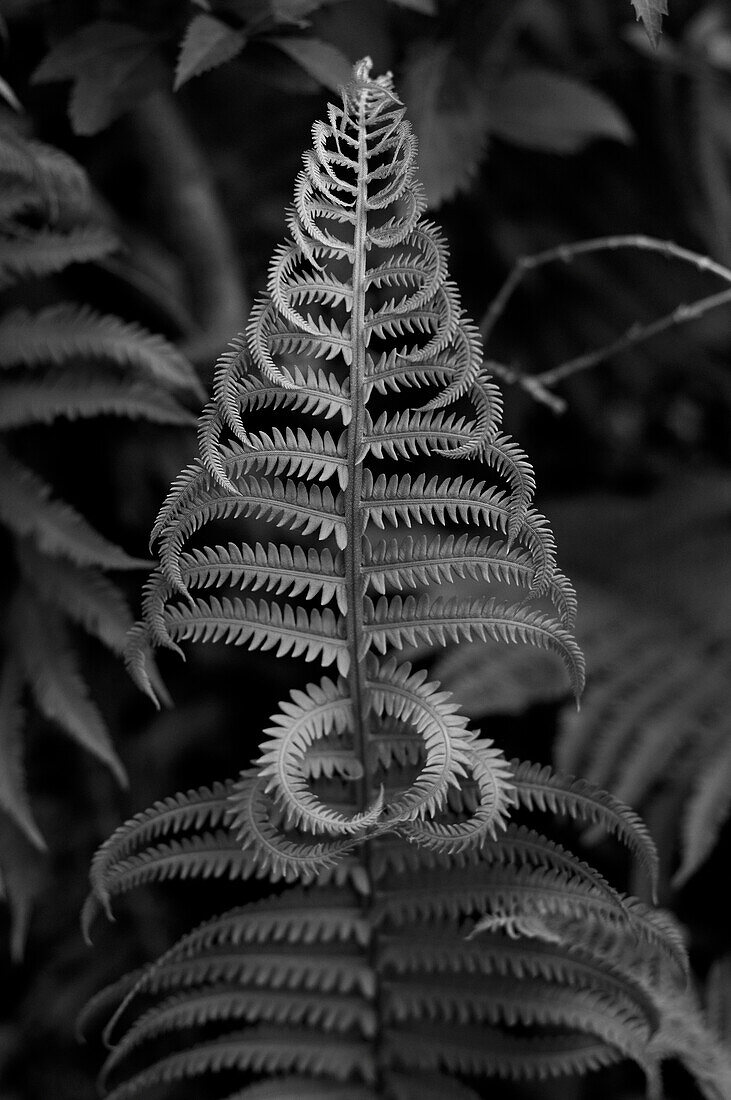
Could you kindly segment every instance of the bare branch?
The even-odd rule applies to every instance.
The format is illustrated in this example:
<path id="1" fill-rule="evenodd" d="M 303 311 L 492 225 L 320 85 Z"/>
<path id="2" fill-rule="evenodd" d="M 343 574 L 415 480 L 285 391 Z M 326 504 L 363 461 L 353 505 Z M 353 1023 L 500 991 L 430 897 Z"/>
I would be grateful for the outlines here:
<path id="1" fill-rule="evenodd" d="M 565 362 L 556 367 L 525 379 L 533 383 L 537 383 L 544 387 L 552 386 L 572 375 L 595 366 L 616 354 L 638 344 L 671 328 L 699 318 L 713 309 L 726 304 L 731 304 L 731 288 L 698 300 L 690 305 L 682 304 L 670 313 L 644 325 L 637 323 L 633 325 L 621 336 L 609 344 Z"/>
<path id="2" fill-rule="evenodd" d="M 537 375 L 526 375 L 515 369 L 491 361 L 489 369 L 509 383 L 517 383 L 537 400 L 549 406 L 556 412 L 564 411 L 566 403 L 547 392 L 549 388 L 573 374 L 592 368 L 619 353 L 676 326 L 699 318 L 709 311 L 731 302 L 731 288 L 687 304 L 681 304 L 670 313 L 646 324 L 636 323 L 614 341 L 590 352 L 585 353 Z M 622 235 L 587 240 L 558 246 L 518 260 L 485 313 L 480 325 L 483 340 L 487 340 L 518 287 L 530 272 L 553 262 L 571 263 L 576 257 L 596 252 L 629 248 L 652 252 L 688 263 L 700 271 L 709 272 L 731 285 L 731 270 L 708 257 L 671 242 L 640 235 Z"/>

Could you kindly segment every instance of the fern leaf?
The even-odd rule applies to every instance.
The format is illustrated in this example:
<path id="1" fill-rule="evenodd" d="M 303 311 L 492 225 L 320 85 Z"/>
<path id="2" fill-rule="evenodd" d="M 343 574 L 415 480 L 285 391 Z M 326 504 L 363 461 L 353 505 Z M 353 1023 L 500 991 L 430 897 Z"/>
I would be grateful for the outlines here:
<path id="1" fill-rule="evenodd" d="M 574 693 L 580 696 L 584 681 L 584 666 L 581 651 L 571 635 L 554 620 L 531 609 L 516 605 L 512 607 L 496 604 L 494 600 L 463 602 L 454 599 L 448 601 L 394 597 L 390 599 L 383 597 L 369 609 L 367 631 L 374 647 L 382 653 L 390 643 L 400 649 L 405 643 L 415 644 L 421 640 L 434 644 L 446 644 L 448 640 L 456 641 L 475 637 L 511 643 L 521 642 L 555 650 L 564 662 Z"/>
<path id="2" fill-rule="evenodd" d="M 377 592 L 384 594 L 389 586 L 401 591 L 405 587 L 425 587 L 433 582 L 446 583 L 465 578 L 513 584 L 529 589 L 534 580 L 534 566 L 527 552 L 521 548 L 507 549 L 504 543 L 487 538 L 448 535 L 433 537 L 421 536 L 415 539 L 409 536 L 394 540 L 381 540 L 373 544 L 368 540 L 364 545 L 366 556 L 364 572 Z M 545 592 L 558 611 L 563 626 L 572 630 L 576 611 L 576 597 L 572 586 L 562 574 L 554 572 Z"/>
<path id="3" fill-rule="evenodd" d="M 102 1083 L 124 1059 L 140 1045 L 170 1031 L 202 1026 L 212 1022 L 234 1023 L 240 1021 L 282 1026 L 315 1028 L 335 1035 L 357 1029 L 365 1038 L 371 1038 L 375 1030 L 375 1017 L 372 1009 L 359 999 L 340 995 L 323 995 L 273 990 L 243 990 L 239 987 L 225 986 L 174 996 L 143 1015 L 117 1045 L 107 1061 L 102 1074 Z"/>
<path id="4" fill-rule="evenodd" d="M 414 522 L 444 523 L 448 519 L 454 522 L 482 524 L 508 534 L 514 514 L 510 499 L 502 492 L 460 477 L 440 481 L 436 476 L 428 480 L 421 474 L 416 478 L 379 475 L 375 480 L 367 478 L 365 484 L 369 517 L 381 528 L 386 521 L 396 526 L 403 524 L 409 527 Z M 555 570 L 555 547 L 544 517 L 529 509 L 517 534 L 533 557 L 535 571 L 532 586 L 541 591 L 550 581 Z"/>
<path id="5" fill-rule="evenodd" d="M 383 936 L 380 943 L 379 960 L 384 972 L 409 975 L 422 979 L 425 975 L 479 976 L 483 979 L 497 975 L 503 979 L 512 979 L 513 988 L 519 989 L 523 980 L 537 978 L 550 985 L 590 990 L 608 1003 L 625 1004 L 640 1018 L 646 1020 L 650 1033 L 655 1034 L 660 1026 L 660 1012 L 646 986 L 634 975 L 613 964 L 600 954 L 595 955 L 573 944 L 562 943 L 560 937 L 552 937 L 549 928 L 541 928 L 539 934 L 529 934 L 534 924 L 522 918 L 518 923 L 523 931 L 509 934 L 495 932 L 466 938 L 448 927 L 440 929 L 438 936 L 432 927 L 427 936 L 410 928 L 406 934 Z M 483 989 L 491 984 L 482 980 Z"/>
<path id="6" fill-rule="evenodd" d="M 647 870 L 654 891 L 657 885 L 658 865 L 658 854 L 654 843 L 645 824 L 633 810 L 606 792 L 582 779 L 560 775 L 547 767 L 512 760 L 516 801 L 530 809 L 536 808 L 554 813 L 563 813 L 591 824 L 599 824 L 611 834 L 617 835 L 629 848 Z"/>
<path id="7" fill-rule="evenodd" d="M 112 315 L 103 315 L 84 305 L 63 302 L 35 313 L 20 309 L 7 312 L 0 321 L 0 365 L 4 367 L 19 366 L 34 367 L 45 364 L 60 366 L 78 357 L 112 364 L 123 368 L 132 367 L 137 369 L 150 381 L 167 388 L 189 390 L 202 397 L 202 389 L 190 364 L 176 348 L 161 337 L 148 331 L 136 323 L 125 322 Z"/>
<path id="8" fill-rule="evenodd" d="M 119 655 L 123 654 L 127 634 L 132 625 L 132 616 L 121 590 L 99 570 L 90 566 L 80 566 L 69 560 L 40 553 L 30 544 L 25 546 L 19 556 L 21 569 L 27 583 L 35 589 L 43 600 L 61 610 L 69 619 L 78 623 L 90 634 L 98 638 L 113 652 Z"/>
<path id="9" fill-rule="evenodd" d="M 704 863 L 713 849 L 722 826 L 727 819 L 731 810 L 731 745 L 727 742 L 719 752 L 712 755 L 705 766 L 701 768 L 695 778 L 693 791 L 685 809 L 682 825 L 682 836 L 683 846 L 681 863 L 673 879 L 673 886 L 682 887 Z"/>
<path id="10" fill-rule="evenodd" d="M 227 800 L 232 784 L 215 784 L 210 788 L 204 787 L 157 802 L 148 810 L 138 814 L 116 830 L 97 852 L 92 862 L 91 877 L 92 894 L 107 908 L 109 895 L 107 884 L 110 875 L 138 849 L 161 837 L 173 836 L 189 829 L 214 828 L 221 824 L 228 808 Z M 85 924 L 85 934 L 88 938 L 89 926 Z"/>
<path id="11" fill-rule="evenodd" d="M 91 895 L 86 904 L 82 920 L 84 928 L 89 929 L 99 909 L 101 898 L 104 908 L 108 909 L 111 898 L 121 895 L 145 883 L 158 880 L 183 879 L 195 877 L 212 878 L 246 879 L 254 874 L 254 863 L 250 856 L 244 853 L 228 831 L 220 829 L 216 831 L 150 846 L 141 852 L 133 854 L 104 869 L 103 885 L 99 887 L 99 896 Z"/>
<path id="12" fill-rule="evenodd" d="M 337 1038 L 324 1039 L 319 1033 L 301 1029 L 293 1029 L 284 1036 L 280 1032 L 269 1033 L 264 1027 L 231 1034 L 199 1045 L 185 1052 L 168 1056 L 108 1093 L 109 1100 L 128 1100 L 148 1088 L 227 1069 L 256 1070 L 277 1073 L 296 1071 L 301 1073 L 314 1072 L 343 1082 L 355 1073 L 371 1082 L 374 1078 L 370 1049 L 365 1043 Z"/>
<path id="13" fill-rule="evenodd" d="M 4 241 L 0 263 L 0 286 L 8 286 L 20 279 L 32 277 L 42 277 L 62 271 L 71 264 L 100 259 L 119 249 L 119 241 L 106 227 L 77 227 L 64 234 L 49 230 L 41 230 L 26 238 L 20 237 Z"/>
<path id="14" fill-rule="evenodd" d="M 23 689 L 23 677 L 16 661 L 11 657 L 5 661 L 0 678 L 0 809 L 7 814 L 35 847 L 42 850 L 47 846 L 34 819 L 26 791 L 21 738 L 24 716 L 22 701 Z"/>
<path id="15" fill-rule="evenodd" d="M 299 879 L 310 881 L 320 872 L 336 866 L 343 854 L 351 849 L 360 838 L 359 833 L 348 833 L 336 839 L 317 842 L 300 839 L 291 840 L 283 833 L 272 813 L 272 804 L 266 793 L 266 781 L 254 771 L 243 772 L 231 795 L 231 826 L 241 847 L 252 859 L 258 875 L 265 876 L 274 881 L 283 878 L 288 881 Z M 364 828 L 380 815 L 381 805 L 378 799 L 359 824 Z"/>
<path id="16" fill-rule="evenodd" d="M 120 783 L 126 784 L 125 771 L 115 752 L 102 715 L 89 697 L 86 685 L 80 675 L 63 620 L 56 611 L 30 594 L 21 592 L 16 599 L 13 615 L 18 656 L 37 705 L 41 713 L 109 767 Z"/>
<path id="17" fill-rule="evenodd" d="M 577 1033 L 552 1037 L 548 1039 L 522 1038 L 507 1035 L 504 1031 L 485 1027 L 450 1029 L 442 1025 L 427 1026 L 421 1023 L 418 1030 L 401 1028 L 389 1036 L 388 1053 L 402 1064 L 422 1071 L 429 1067 L 442 1068 L 473 1075 L 487 1075 L 516 1080 L 543 1080 L 571 1074 L 581 1074 L 618 1062 L 623 1056 L 623 1052 L 594 1036 Z"/>
<path id="18" fill-rule="evenodd" d="M 380 911 L 398 926 L 417 919 L 458 919 L 476 912 L 519 912 L 543 916 L 553 914 L 567 921 L 584 922 L 582 936 L 575 941 L 580 945 L 593 945 L 595 937 L 606 934 L 608 945 L 615 936 L 614 950 L 630 950 L 620 937 L 628 930 L 670 963 L 676 975 L 686 975 L 687 961 L 681 937 L 639 902 L 607 900 L 593 887 L 574 877 L 552 870 L 514 868 L 484 864 L 466 871 L 457 870 L 447 879 L 427 873 L 412 877 L 406 876 L 389 885 L 389 890 L 379 902 Z M 579 938 L 579 928 L 572 925 L 575 934 Z"/>
<path id="19" fill-rule="evenodd" d="M 527 1027 L 536 1025 L 565 1028 L 594 1035 L 615 1047 L 625 1056 L 641 1062 L 651 1033 L 648 1021 L 637 1014 L 636 1006 L 614 999 L 608 1003 L 597 991 L 568 989 L 538 980 L 527 980 L 519 984 L 510 979 L 492 977 L 488 983 L 461 975 L 456 979 L 440 974 L 438 981 L 411 978 L 386 985 L 389 1007 L 396 1021 L 424 1020 L 449 1025 L 467 1025 L 485 1022 L 494 1026 L 505 1024 Z"/>
<path id="20" fill-rule="evenodd" d="M 329 609 L 307 611 L 303 608 L 258 601 L 210 597 L 208 601 L 198 599 L 192 607 L 182 605 L 168 608 L 165 615 L 168 633 L 173 640 L 208 641 L 223 640 L 236 645 L 248 644 L 250 649 L 277 649 L 277 655 L 303 656 L 307 660 L 319 659 L 324 666 L 335 663 L 341 675 L 347 672 L 349 656 L 342 623 Z"/>
<path id="21" fill-rule="evenodd" d="M 148 383 L 109 378 L 100 380 L 95 372 L 86 372 L 78 367 L 67 370 L 58 370 L 51 376 L 3 384 L 0 411 L 0 429 L 15 429 L 30 424 L 49 423 L 60 417 L 71 420 L 106 415 L 123 416 L 133 419 L 140 418 L 163 424 L 191 425 L 194 418 L 171 396 Z"/>
<path id="22" fill-rule="evenodd" d="M 51 499 L 52 488 L 37 475 L 0 448 L 0 520 L 20 536 L 32 536 L 37 542 L 40 550 L 47 554 L 64 556 L 81 566 L 96 565 L 108 568 L 128 569 L 148 565 L 145 561 L 129 557 L 125 552 L 99 535 L 78 512 L 64 502 Z"/>

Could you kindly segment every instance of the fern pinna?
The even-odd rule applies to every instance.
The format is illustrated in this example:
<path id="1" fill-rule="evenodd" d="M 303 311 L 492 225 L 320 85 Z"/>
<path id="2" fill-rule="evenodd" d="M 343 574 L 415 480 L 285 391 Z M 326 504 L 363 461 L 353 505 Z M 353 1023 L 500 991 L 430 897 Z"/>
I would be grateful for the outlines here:
<path id="1" fill-rule="evenodd" d="M 183 471 L 164 504 L 154 531 L 161 550 L 128 651 L 129 667 L 153 696 L 146 665 L 153 647 L 216 640 L 318 661 L 334 673 L 291 693 L 266 731 L 259 758 L 238 779 L 170 797 L 121 826 L 95 856 L 86 923 L 117 896 L 144 882 L 176 877 L 285 880 L 278 896 L 230 910 L 187 935 L 157 962 L 101 993 L 86 1013 L 90 1020 L 111 1014 L 104 1033 L 113 1047 L 102 1076 L 113 1100 L 123 1100 L 210 1073 L 236 1074 L 236 1097 L 475 1098 L 475 1080 L 486 1073 L 527 1079 L 584 1071 L 630 1056 L 640 1064 L 657 1094 L 659 1061 L 667 1052 L 661 1002 L 682 996 L 686 956 L 670 919 L 620 894 L 580 858 L 518 818 L 518 809 L 557 811 L 607 827 L 626 842 L 654 875 L 655 851 L 637 815 L 588 784 L 504 757 L 493 744 L 469 729 L 455 701 L 398 652 L 417 643 L 477 638 L 550 647 L 561 655 L 577 694 L 583 683 L 582 656 L 571 634 L 574 592 L 557 568 L 547 521 L 532 508 L 533 474 L 520 449 L 500 432 L 500 396 L 483 369 L 479 341 L 447 276 L 445 246 L 425 219 L 414 173 L 415 143 L 389 76 L 372 80 L 367 59 L 314 134 L 295 188 L 289 241 L 273 255 L 266 296 L 256 305 L 247 329 L 218 365 L 214 399 L 200 419 L 200 460 Z M 192 541 L 204 525 L 241 516 L 270 521 L 278 541 L 205 546 Z M 493 467 L 508 485 L 499 490 L 476 476 L 399 472 L 402 461 L 435 459 Z M 525 598 L 510 605 L 491 595 L 463 602 L 449 590 L 465 574 L 494 587 L 520 586 Z M 404 402 L 421 389 L 416 409 Z"/>

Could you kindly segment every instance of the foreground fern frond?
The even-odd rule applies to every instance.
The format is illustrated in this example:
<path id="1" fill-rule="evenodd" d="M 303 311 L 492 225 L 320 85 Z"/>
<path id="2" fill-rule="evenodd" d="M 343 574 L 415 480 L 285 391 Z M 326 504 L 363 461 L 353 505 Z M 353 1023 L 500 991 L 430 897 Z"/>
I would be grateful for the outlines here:
<path id="1" fill-rule="evenodd" d="M 273 256 L 266 293 L 255 306 L 246 333 L 219 362 L 212 401 L 200 421 L 200 460 L 181 475 L 162 508 L 155 530 L 162 563 L 146 588 L 145 617 L 130 646 L 129 665 L 149 692 L 145 669 L 148 647 L 214 639 L 316 661 L 340 674 L 292 695 L 275 718 L 254 777 L 244 778 L 232 793 L 231 820 L 263 870 L 316 867 L 374 832 L 394 830 L 449 852 L 502 829 L 510 800 L 509 770 L 498 752 L 469 732 L 446 695 L 387 654 L 418 641 L 444 645 L 449 639 L 474 638 L 552 648 L 562 657 L 577 695 L 583 684 L 583 658 L 572 636 L 573 592 L 556 567 L 554 542 L 545 519 L 530 506 L 535 480 L 524 453 L 500 430 L 501 397 L 484 372 L 478 335 L 461 310 L 457 291 L 446 275 L 446 249 L 434 226 L 421 217 L 423 201 L 415 172 L 415 142 L 389 82 L 371 80 L 363 65 L 339 107 L 313 128 L 314 149 L 305 154 L 288 223 L 292 236 Z M 361 764 L 359 809 L 349 817 L 331 808 L 312 790 L 306 764 L 309 751 L 338 738 Z M 406 790 L 379 798 L 370 763 L 389 720 L 410 724 L 423 737 L 424 765 Z M 193 540 L 205 526 L 241 516 L 256 518 L 299 538 L 261 545 L 196 546 Z M 465 568 L 489 582 L 506 579 L 540 601 L 507 602 L 490 596 L 467 604 L 449 595 L 450 583 Z M 462 473 L 447 479 L 397 472 L 404 459 L 451 458 L 463 469 L 493 467 L 508 483 L 504 490 Z M 480 797 L 463 829 L 426 823 L 444 808 L 448 792 L 468 777 L 476 779 Z M 415 523 L 448 529 L 443 538 L 425 543 L 382 538 L 379 531 Z M 423 390 L 420 409 L 399 408 L 399 391 Z M 279 813 L 300 838 L 293 846 L 275 822 Z M 258 597 L 233 594 L 244 588 Z"/>
<path id="2" fill-rule="evenodd" d="M 557 566 L 549 524 L 532 506 L 533 476 L 524 454 L 500 432 L 500 395 L 483 372 L 479 340 L 447 278 L 445 245 L 421 215 L 423 203 L 414 175 L 415 142 L 388 76 L 372 80 L 367 59 L 314 134 L 296 185 L 289 241 L 274 253 L 266 294 L 218 366 L 213 399 L 200 420 L 200 459 L 181 473 L 162 507 L 153 533 L 161 559 L 145 590 L 143 619 L 131 634 L 127 657 L 132 674 L 155 699 L 149 661 L 156 646 L 178 650 L 188 641 L 219 641 L 317 662 L 330 671 L 280 702 L 254 761 L 233 780 L 166 798 L 121 826 L 95 856 L 85 926 L 127 891 L 147 882 L 178 878 L 281 881 L 278 896 L 235 908 L 196 928 L 155 962 L 102 992 L 87 1009 L 88 1023 L 101 1022 L 111 1051 L 101 1078 L 112 1100 L 126 1100 L 208 1074 L 240 1074 L 239 1097 L 475 1098 L 474 1078 L 489 1075 L 528 1080 L 589 1071 L 629 1057 L 643 1067 L 650 1097 L 660 1097 L 660 1061 L 669 1054 L 663 1005 L 686 997 L 687 961 L 681 935 L 669 916 L 623 895 L 582 859 L 520 818 L 521 810 L 563 812 L 616 833 L 654 876 L 657 858 L 648 833 L 631 810 L 589 784 L 506 759 L 500 749 L 471 729 L 453 696 L 401 653 L 405 646 L 437 647 L 458 639 L 547 647 L 561 658 L 577 695 L 583 686 L 583 658 L 572 634 L 575 594 Z M 200 534 L 207 525 L 241 517 L 265 521 L 278 541 L 204 544 Z M 456 582 L 466 574 L 485 588 L 477 599 L 463 600 Z M 477 462 L 505 479 L 501 489 L 469 475 Z M 431 460 L 457 462 L 455 477 L 431 476 Z M 403 473 L 403 461 L 428 467 Z M 404 406 L 420 390 L 420 408 Z M 427 532 L 403 535 L 416 522 Z"/>

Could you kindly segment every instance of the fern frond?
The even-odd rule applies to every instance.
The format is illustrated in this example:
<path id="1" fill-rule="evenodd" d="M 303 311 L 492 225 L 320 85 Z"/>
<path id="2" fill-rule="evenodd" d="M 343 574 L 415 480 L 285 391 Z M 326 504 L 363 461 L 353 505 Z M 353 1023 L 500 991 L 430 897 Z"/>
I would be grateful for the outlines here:
<path id="1" fill-rule="evenodd" d="M 523 913 L 545 917 L 550 916 L 583 923 L 581 935 L 575 942 L 591 947 L 597 937 L 606 933 L 608 944 L 611 937 L 620 938 L 628 931 L 665 958 L 680 976 L 687 972 L 687 960 L 681 938 L 639 902 L 610 900 L 576 876 L 570 876 L 554 870 L 485 864 L 455 871 L 447 879 L 436 873 L 423 872 L 412 876 L 405 875 L 391 884 L 379 904 L 381 913 L 399 927 L 418 920 L 463 919 L 473 913 Z"/>
<path id="2" fill-rule="evenodd" d="M 145 589 L 142 622 L 133 628 L 127 659 L 138 680 L 154 695 L 148 658 L 155 647 L 215 641 L 299 657 L 336 670 L 287 695 L 264 730 L 258 757 L 233 782 L 164 800 L 119 829 L 95 857 L 87 918 L 136 885 L 169 879 L 257 878 L 280 883 L 278 896 L 235 908 L 203 924 L 96 1004 L 111 1015 L 104 1034 L 113 1047 L 105 1068 L 113 1100 L 125 1100 L 224 1069 L 243 1075 L 238 1097 L 294 1096 L 475 1098 L 460 1075 L 541 1079 L 633 1058 L 656 1090 L 668 1014 L 660 995 L 681 997 L 688 964 L 682 938 L 672 919 L 621 893 L 572 851 L 512 818 L 522 809 L 570 816 L 613 833 L 655 874 L 657 854 L 633 811 L 591 785 L 533 765 L 507 762 L 499 747 L 470 729 L 458 700 L 420 669 L 393 656 L 407 645 L 431 648 L 455 640 L 524 644 L 557 653 L 577 695 L 583 686 L 583 658 L 572 633 L 576 595 L 558 567 L 548 521 L 533 508 L 534 475 L 520 447 L 500 431 L 500 395 L 485 371 L 478 335 L 447 276 L 445 245 L 423 215 L 424 199 L 415 177 L 415 142 L 388 76 L 375 81 L 362 61 L 338 105 L 315 127 L 288 217 L 290 237 L 273 255 L 265 294 L 217 366 L 213 398 L 199 422 L 199 458 L 177 477 L 154 526 L 162 558 Z M 245 518 L 279 529 L 279 539 L 204 545 L 205 527 Z M 433 476 L 423 465 L 447 457 L 461 463 L 455 477 Z M 493 469 L 504 489 L 461 473 L 474 462 Z M 515 585 L 521 602 L 504 604 L 492 592 Z M 478 582 L 479 597 L 464 597 L 465 580 Z M 373 537 L 388 524 L 394 537 Z M 250 1079 L 275 1074 L 276 1084 Z M 417 523 L 427 530 L 401 536 Z"/>
<path id="3" fill-rule="evenodd" d="M 364 573 L 377 592 L 383 595 L 390 586 L 400 591 L 405 587 L 425 587 L 431 583 L 447 583 L 467 577 L 477 580 L 496 581 L 508 585 L 514 584 L 530 590 L 534 577 L 534 565 L 526 550 L 514 547 L 509 549 L 500 541 L 465 535 L 457 536 L 449 535 L 433 537 L 421 536 L 364 543 L 365 556 Z M 576 610 L 576 597 L 573 587 L 563 573 L 553 572 L 545 593 L 553 603 L 565 628 L 573 629 Z"/>
<path id="4" fill-rule="evenodd" d="M 123 654 L 127 634 L 132 625 L 132 616 L 124 596 L 120 589 L 97 568 L 79 565 L 70 560 L 41 553 L 31 544 L 24 544 L 18 556 L 21 570 L 28 585 L 36 590 L 42 599 L 62 611 L 70 620 L 78 623 L 90 634 L 98 638 L 113 652 L 119 655 Z"/>
<path id="5" fill-rule="evenodd" d="M 384 653 L 389 644 L 401 649 L 405 643 L 415 644 L 419 641 L 443 645 L 449 641 L 477 638 L 484 641 L 490 639 L 514 644 L 520 642 L 555 650 L 564 662 L 575 694 L 580 696 L 584 682 L 584 664 L 581 652 L 572 635 L 554 620 L 532 609 L 520 605 L 508 606 L 498 604 L 491 598 L 484 601 L 465 601 L 407 597 L 403 599 L 397 595 L 390 598 L 382 597 L 367 609 L 366 629 L 374 647 Z"/>
<path id="6" fill-rule="evenodd" d="M 253 1028 L 201 1044 L 183 1053 L 168 1056 L 108 1093 L 109 1100 L 129 1100 L 148 1088 L 226 1069 L 255 1070 L 276 1073 L 292 1072 L 321 1074 L 342 1081 L 355 1074 L 371 1082 L 374 1078 L 369 1047 L 365 1043 L 339 1038 L 324 1038 L 317 1032 L 293 1028 L 284 1035 L 261 1028 Z"/>
<path id="7" fill-rule="evenodd" d="M 51 499 L 53 489 L 30 469 L 12 457 L 4 448 L 0 446 L 0 520 L 19 536 L 33 536 L 40 549 L 50 555 L 60 555 L 82 566 L 90 565 L 121 569 L 145 567 L 148 563 L 141 559 L 133 558 L 98 534 L 78 512 L 65 502 Z"/>
<path id="8" fill-rule="evenodd" d="M 418 1029 L 399 1029 L 389 1036 L 387 1053 L 402 1065 L 422 1071 L 428 1067 L 473 1075 L 491 1075 L 512 1080 L 542 1080 L 574 1074 L 583 1074 L 618 1062 L 623 1058 L 624 1052 L 594 1036 L 580 1033 L 553 1036 L 549 1038 L 520 1038 L 483 1026 L 472 1028 L 448 1028 L 441 1024 L 428 1026 L 421 1023 Z"/>
<path id="9" fill-rule="evenodd" d="M 119 240 L 107 229 L 100 226 L 76 227 L 65 233 L 60 233 L 49 229 L 36 231 L 25 237 L 17 236 L 3 241 L 0 263 L 0 286 L 8 286 L 21 279 L 38 278 L 57 273 L 74 263 L 88 262 L 105 257 L 119 248 Z"/>
<path id="10" fill-rule="evenodd" d="M 63 619 L 53 608 L 21 589 L 16 598 L 11 617 L 14 627 L 16 651 L 26 679 L 41 713 L 109 767 L 120 783 L 126 784 L 125 771 L 114 750 L 108 730 L 100 712 L 88 694 L 87 686 L 81 676 Z"/>
<path id="11" fill-rule="evenodd" d="M 410 475 L 386 477 L 383 473 L 374 480 L 367 476 L 364 480 L 369 518 L 381 528 L 388 522 L 394 526 L 411 526 L 413 522 L 444 523 L 448 520 L 486 526 L 508 535 L 514 514 L 510 498 L 503 492 L 471 479 L 457 478 L 440 480 L 435 476 L 427 481 L 423 474 L 412 480 Z M 556 568 L 554 542 L 544 517 L 529 508 L 516 535 L 531 554 L 534 564 L 533 586 L 540 592 L 550 583 Z"/>
<path id="12" fill-rule="evenodd" d="M 61 417 L 71 420 L 108 415 L 121 416 L 133 419 L 140 418 L 163 424 L 188 425 L 194 423 L 194 418 L 170 395 L 156 387 L 140 381 L 134 382 L 124 379 L 99 379 L 97 372 L 84 370 L 76 366 L 67 370 L 59 369 L 50 376 L 3 383 L 0 410 L 0 430 L 16 429 L 30 424 L 49 423 Z"/>
<path id="13" fill-rule="evenodd" d="M 633 810 L 611 795 L 584 780 L 556 773 L 549 767 L 513 760 L 513 780 L 516 801 L 530 809 L 535 808 L 556 814 L 562 813 L 590 824 L 599 824 L 611 834 L 618 836 L 629 848 L 648 872 L 654 890 L 656 889 L 658 870 L 658 854 L 654 843 L 645 824 Z"/>
<path id="14" fill-rule="evenodd" d="M 78 357 L 137 369 L 151 381 L 167 388 L 190 390 L 202 398 L 200 384 L 190 364 L 172 344 L 135 323 L 125 322 L 113 315 L 103 315 L 85 305 L 63 302 L 35 313 L 20 309 L 9 311 L 0 321 L 0 367 L 24 366 L 31 367 L 47 364 L 59 366 Z"/>
<path id="15" fill-rule="evenodd" d="M 307 1027 L 335 1034 L 358 1030 L 367 1039 L 375 1032 L 374 1011 L 361 999 L 340 995 L 272 990 L 243 989 L 235 985 L 175 995 L 141 1016 L 108 1058 L 102 1074 L 102 1082 L 140 1045 L 168 1032 L 202 1026 L 214 1022 L 244 1022 L 274 1024 L 284 1027 Z"/>
<path id="16" fill-rule="evenodd" d="M 0 677 L 0 809 L 10 817 L 34 846 L 42 850 L 46 845 L 34 818 L 26 790 L 24 765 L 23 761 L 22 732 L 25 714 L 23 704 L 24 679 L 17 660 L 12 656 L 5 660 Z"/>
<path id="17" fill-rule="evenodd" d="M 93 858 L 90 877 L 92 892 L 106 907 L 109 895 L 107 887 L 108 877 L 117 866 L 127 859 L 137 850 L 159 838 L 173 836 L 191 829 L 214 829 L 221 824 L 228 809 L 227 800 L 233 784 L 229 783 L 200 788 L 156 802 L 149 810 L 139 813 L 115 831 L 99 849 Z"/>
<path id="18" fill-rule="evenodd" d="M 342 621 L 328 608 L 307 611 L 303 608 L 260 601 L 211 597 L 208 601 L 197 599 L 192 606 L 180 605 L 168 608 L 165 614 L 167 632 L 172 640 L 209 641 L 223 640 L 234 645 L 247 645 L 251 649 L 276 649 L 278 655 L 303 656 L 307 660 L 319 659 L 324 666 L 336 663 L 340 674 L 347 674 L 349 657 Z"/>
<path id="19" fill-rule="evenodd" d="M 731 812 L 731 741 L 726 730 L 725 742 L 717 753 L 712 754 L 706 764 L 700 768 L 694 779 L 692 791 L 684 811 L 682 826 L 682 861 L 673 878 L 673 885 L 681 888 L 704 863 L 714 847 L 722 826 Z"/>

